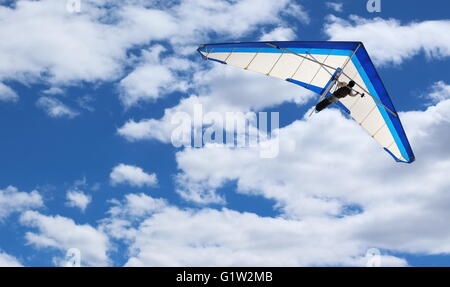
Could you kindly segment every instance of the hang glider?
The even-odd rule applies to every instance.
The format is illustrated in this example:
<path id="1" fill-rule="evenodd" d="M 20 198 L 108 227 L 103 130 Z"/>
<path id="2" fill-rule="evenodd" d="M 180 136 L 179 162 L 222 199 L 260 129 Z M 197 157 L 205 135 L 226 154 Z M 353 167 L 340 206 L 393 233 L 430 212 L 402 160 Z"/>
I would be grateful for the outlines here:
<path id="1" fill-rule="evenodd" d="M 331 96 L 337 87 L 336 79 L 347 83 L 352 79 L 356 84 L 353 91 L 367 96 L 361 97 L 346 97 L 335 103 L 361 126 L 398 162 L 410 163 L 414 161 L 415 157 L 394 106 L 362 42 L 304 41 L 276 42 L 249 42 L 199 45 L 198 51 L 204 59 L 231 65 L 288 81 L 317 93 L 321 98 Z"/>

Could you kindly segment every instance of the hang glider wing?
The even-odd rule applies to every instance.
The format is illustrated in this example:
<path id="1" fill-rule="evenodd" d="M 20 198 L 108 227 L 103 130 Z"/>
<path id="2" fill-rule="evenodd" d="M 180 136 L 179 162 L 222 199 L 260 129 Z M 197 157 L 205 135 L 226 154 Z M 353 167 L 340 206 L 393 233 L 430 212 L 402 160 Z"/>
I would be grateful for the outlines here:
<path id="1" fill-rule="evenodd" d="M 330 96 L 336 88 L 334 78 L 339 76 L 339 81 L 348 82 L 352 80 L 356 82 L 355 90 L 366 95 L 365 97 L 346 97 L 337 102 L 338 106 L 347 113 L 360 125 L 398 162 L 412 163 L 415 158 L 397 113 L 387 92 L 362 42 L 339 42 L 325 41 L 307 42 L 301 41 L 279 42 L 259 42 L 212 44 L 199 45 L 198 51 L 204 59 L 215 61 L 223 64 L 227 64 L 285 80 L 306 88 L 322 96 Z"/>

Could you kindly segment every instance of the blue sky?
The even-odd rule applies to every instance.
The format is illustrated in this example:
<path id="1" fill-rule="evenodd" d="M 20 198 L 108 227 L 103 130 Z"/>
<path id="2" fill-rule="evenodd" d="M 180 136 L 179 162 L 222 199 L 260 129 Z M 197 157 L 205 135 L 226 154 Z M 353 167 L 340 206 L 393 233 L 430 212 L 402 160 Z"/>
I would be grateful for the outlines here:
<path id="1" fill-rule="evenodd" d="M 373 247 L 381 250 L 383 265 L 450 266 L 450 232 L 445 223 L 450 215 L 446 210 L 450 199 L 445 194 L 450 185 L 445 173 L 450 161 L 448 146 L 450 87 L 448 72 L 450 47 L 448 14 L 449 4 L 443 1 L 382 1 L 381 13 L 368 13 L 365 1 L 330 1 L 343 6 L 341 11 L 332 9 L 325 1 L 264 1 L 258 6 L 255 1 L 174 1 L 166 4 L 150 1 L 81 0 L 81 13 L 69 13 L 59 0 L 40 1 L 1 1 L 0 18 L 6 25 L 0 33 L 4 40 L 0 48 L 0 265 L 49 266 L 60 265 L 68 248 L 80 248 L 83 265 L 133 266 L 138 265 L 253 265 L 328 266 L 365 265 L 366 250 Z M 266 36 L 278 40 L 356 40 L 364 42 L 398 110 L 418 160 L 410 166 L 400 166 L 370 141 L 354 122 L 332 109 L 308 122 L 302 117 L 316 101 L 299 87 L 248 72 L 203 61 L 195 50 L 199 43 L 257 41 Z M 170 115 L 177 111 L 188 111 L 198 101 L 210 111 L 276 111 L 280 113 L 280 156 L 269 161 L 258 158 L 251 151 L 231 149 L 186 149 L 173 147 L 170 141 Z M 227 97 L 234 82 L 242 88 L 241 94 Z M 316 131 L 324 126 L 330 129 L 320 136 Z M 324 153 L 325 163 L 314 155 Z M 79 195 L 69 200 L 70 193 Z"/>

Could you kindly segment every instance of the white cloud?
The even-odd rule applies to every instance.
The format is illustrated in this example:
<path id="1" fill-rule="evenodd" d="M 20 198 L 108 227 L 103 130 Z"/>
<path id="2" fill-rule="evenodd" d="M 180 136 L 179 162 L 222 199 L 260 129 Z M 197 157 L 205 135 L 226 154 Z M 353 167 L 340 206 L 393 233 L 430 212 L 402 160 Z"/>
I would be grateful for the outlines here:
<path id="1" fill-rule="evenodd" d="M 172 41 L 176 43 L 198 41 L 205 38 L 207 32 L 213 32 L 233 38 L 238 38 L 251 31 L 263 24 L 278 24 L 282 22 L 280 15 L 283 13 L 292 15 L 304 23 L 309 21 L 309 18 L 303 7 L 290 1 L 283 0 L 279 1 L 261 0 L 245 0 L 233 2 L 219 1 L 214 2 L 206 1 L 183 1 L 179 6 L 175 6 L 172 10 L 181 21 L 182 30 L 184 35 L 180 35 Z"/>
<path id="2" fill-rule="evenodd" d="M 118 134 L 124 137 L 130 141 L 141 140 L 155 138 L 161 141 L 167 142 L 169 140 L 167 131 L 159 125 L 159 121 L 152 119 L 147 119 L 137 122 L 132 119 L 130 119 L 121 127 L 117 130 Z"/>
<path id="3" fill-rule="evenodd" d="M 90 112 L 94 112 L 95 110 L 95 109 L 92 104 L 95 100 L 96 99 L 92 96 L 88 95 L 83 95 L 85 96 L 82 96 L 77 99 L 77 103 L 79 107 Z"/>
<path id="4" fill-rule="evenodd" d="M 91 201 L 92 200 L 91 196 L 90 196 L 79 190 L 70 190 L 66 192 L 66 198 L 67 200 L 66 204 L 71 207 L 75 207 L 80 208 L 80 210 L 84 212 L 87 207 Z"/>
<path id="5" fill-rule="evenodd" d="M 48 95 L 59 95 L 64 94 L 64 90 L 58 87 L 52 87 L 48 89 L 47 89 L 41 92 Z"/>
<path id="6" fill-rule="evenodd" d="M 127 50 L 135 45 L 143 44 L 150 41 L 170 38 L 176 30 L 176 20 L 166 12 L 154 9 L 145 9 L 142 4 L 129 2 L 125 3 L 113 1 L 83 1 L 82 13 L 68 13 L 65 4 L 58 0 L 44 0 L 42 1 L 18 1 L 14 8 L 0 7 L 0 15 L 3 20 L 2 30 L 0 35 L 11 40 L 0 47 L 0 58 L 3 64 L 0 70 L 0 77 L 12 78 L 27 82 L 39 79 L 47 80 L 51 83 L 69 85 L 77 81 L 114 80 L 121 76 Z"/>
<path id="7" fill-rule="evenodd" d="M 114 28 L 96 21 L 101 15 L 101 11 L 91 6 L 92 1 L 83 1 L 84 7 L 84 13 L 78 14 L 71 14 L 66 11 L 65 3 L 55 0 L 45 0 L 43 1 L 18 1 L 14 8 L 0 7 L 0 16 L 3 20 L 2 30 L 0 32 L 1 38 L 11 39 L 0 47 L 0 58 L 3 64 L 0 69 L 0 77 L 11 78 L 27 82 L 35 80 L 46 74 L 43 78 L 55 83 L 65 83 L 78 80 L 84 80 L 89 81 L 114 77 L 114 73 L 121 68 L 117 61 L 123 54 L 123 44 L 113 39 L 112 34 Z"/>
<path id="8" fill-rule="evenodd" d="M 7 102 L 16 102 L 19 98 L 18 96 L 11 88 L 0 82 L 0 101 Z"/>
<path id="9" fill-rule="evenodd" d="M 328 8 L 334 10 L 336 12 L 343 12 L 343 3 L 333 2 L 327 2 L 325 3 L 327 7 Z"/>
<path id="10" fill-rule="evenodd" d="M 241 213 L 227 209 L 215 210 L 206 208 L 198 210 L 184 210 L 170 205 L 166 205 L 142 219 L 135 225 L 121 217 L 114 216 L 103 222 L 103 228 L 116 238 L 125 240 L 130 243 L 129 247 L 130 257 L 127 262 L 126 266 L 288 266 L 341 265 L 364 266 L 366 261 L 364 257 L 366 250 L 364 245 L 351 235 L 347 226 L 341 225 L 334 227 L 332 219 L 320 219 L 305 221 L 298 221 L 281 218 L 262 217 L 251 213 Z M 405 260 L 391 256 L 382 257 L 381 265 L 393 265 L 402 266 L 406 265 Z"/>
<path id="11" fill-rule="evenodd" d="M 284 41 L 295 40 L 296 35 L 294 31 L 290 28 L 282 27 L 278 27 L 261 36 L 260 41 Z"/>
<path id="12" fill-rule="evenodd" d="M 43 96 L 45 97 L 40 97 L 36 103 L 37 107 L 41 108 L 47 115 L 53 118 L 72 118 L 76 117 L 79 113 L 63 103 L 59 100 L 55 98 L 49 97 Z"/>
<path id="13" fill-rule="evenodd" d="M 142 193 L 139 194 L 128 194 L 124 196 L 124 200 L 122 202 L 115 199 L 110 200 L 110 202 L 113 206 L 109 209 L 108 213 L 110 216 L 102 220 L 101 221 L 101 229 L 111 237 L 115 239 L 121 239 L 132 240 L 137 232 L 131 227 L 135 224 L 139 224 L 144 219 L 160 212 L 168 206 L 167 202 L 163 199 L 157 199 Z"/>
<path id="14" fill-rule="evenodd" d="M 196 96 L 185 99 L 181 99 L 179 104 L 171 108 L 165 109 L 164 116 L 160 119 L 145 119 L 138 121 L 131 119 L 129 120 L 121 127 L 117 131 L 119 135 L 125 138 L 129 141 L 133 141 L 155 139 L 165 143 L 169 143 L 171 139 L 171 134 L 176 125 L 172 123 L 172 119 L 175 114 L 181 112 L 186 112 L 191 115 L 193 115 L 194 104 L 202 104 L 208 101 L 208 98 L 200 98 Z"/>
<path id="15" fill-rule="evenodd" d="M 205 183 L 200 180 L 194 180 L 188 176 L 184 174 L 180 174 L 176 176 L 176 180 L 177 186 L 176 191 L 184 200 L 196 203 L 197 204 L 225 204 L 226 202 L 224 196 L 217 194 L 215 190 L 217 188 L 223 183 L 223 181 L 212 183 L 213 182 Z M 209 186 L 206 189 L 205 186 Z"/>
<path id="16" fill-rule="evenodd" d="M 128 184 L 132 186 L 139 187 L 149 186 L 150 187 L 157 185 L 157 177 L 155 173 L 147 173 L 142 170 L 142 168 L 135 166 L 123 164 L 118 164 L 120 165 L 115 166 L 110 174 L 110 181 L 113 186 L 120 184 Z"/>
<path id="17" fill-rule="evenodd" d="M 227 112 L 245 112 L 258 110 L 288 102 L 295 103 L 301 105 L 307 103 L 315 94 L 288 82 L 239 69 L 239 68 L 216 64 L 209 70 L 203 70 L 196 72 L 193 78 L 193 84 L 197 89 L 199 96 L 193 95 L 188 98 L 181 99 L 178 105 L 165 110 L 163 118 L 157 119 L 143 119 L 139 121 L 130 120 L 118 129 L 118 134 L 130 141 L 151 139 L 155 139 L 166 143 L 170 142 L 172 130 L 177 126 L 171 122 L 173 117 L 176 113 L 184 112 L 193 117 L 194 111 L 194 105 L 202 105 L 204 114 L 211 112 L 217 112 L 224 115 Z"/>
<path id="18" fill-rule="evenodd" d="M 22 267 L 22 264 L 14 257 L 1 251 L 0 252 L 0 267 Z"/>
<path id="19" fill-rule="evenodd" d="M 205 110 L 226 111 L 239 111 L 258 110 L 288 102 L 300 104 L 305 104 L 308 100 L 312 98 L 312 93 L 293 84 L 282 80 L 230 66 L 211 63 L 213 69 L 207 70 L 201 70 L 194 75 L 194 84 L 197 88 L 199 95 L 208 99 Z"/>
<path id="20" fill-rule="evenodd" d="M 450 20 L 438 20 L 418 22 L 414 22 L 407 24 L 403 24 L 399 21 L 395 19 L 384 19 L 380 18 L 366 19 L 356 16 L 351 16 L 349 21 L 333 16 L 329 16 L 328 22 L 325 26 L 325 32 L 330 38 L 330 40 L 359 41 L 363 42 L 372 58 L 379 64 L 389 64 L 387 63 L 399 64 L 423 51 L 430 58 L 441 58 L 450 56 L 450 36 L 447 32 L 450 28 Z"/>
<path id="21" fill-rule="evenodd" d="M 311 20 L 309 15 L 306 9 L 302 6 L 301 5 L 294 2 L 289 2 L 283 12 L 284 13 L 293 17 L 298 20 L 304 24 L 309 24 Z"/>
<path id="22" fill-rule="evenodd" d="M 165 50 L 161 45 L 156 45 L 147 51 L 142 51 L 143 54 L 141 62 L 133 71 L 120 81 L 121 94 L 120 98 L 125 107 L 130 107 L 135 105 L 142 101 L 154 101 L 166 94 L 177 90 L 184 91 L 187 89 L 187 83 L 175 74 L 177 70 L 185 70 L 191 66 L 186 60 L 168 57 L 160 60 L 160 54 Z"/>
<path id="23" fill-rule="evenodd" d="M 104 266 L 109 265 L 109 259 L 107 254 L 110 244 L 107 236 L 102 232 L 87 224 L 78 225 L 71 219 L 60 216 L 47 216 L 34 211 L 27 211 L 21 215 L 21 223 L 27 226 L 36 228 L 38 231 L 37 233 L 29 232 L 26 233 L 26 239 L 28 243 L 38 248 L 54 248 L 64 253 L 71 248 L 78 248 L 81 252 L 81 259 L 82 265 L 95 266 Z"/>
<path id="24" fill-rule="evenodd" d="M 129 194 L 125 195 L 123 203 L 119 202 L 121 201 L 113 200 L 112 203 L 116 205 L 110 209 L 109 213 L 114 216 L 135 217 L 140 217 L 151 214 L 160 210 L 166 207 L 167 205 L 166 201 L 162 199 L 156 199 L 143 193 L 137 194 Z"/>
<path id="25" fill-rule="evenodd" d="M 219 197 L 227 194 L 217 194 L 217 190 L 229 181 L 236 181 L 238 192 L 251 196 L 257 195 L 276 201 L 275 206 L 284 218 L 306 222 L 315 222 L 314 230 L 321 234 L 323 238 L 333 237 L 338 242 L 356 240 L 366 248 L 373 247 L 402 252 L 437 254 L 450 252 L 450 235 L 444 219 L 450 215 L 446 207 L 450 202 L 450 198 L 447 193 L 450 182 L 446 171 L 450 168 L 449 137 L 447 132 L 450 127 L 450 100 L 446 99 L 424 110 L 399 113 L 418 160 L 410 165 L 395 163 L 357 124 L 343 116 L 336 110 L 326 110 L 312 118 L 299 120 L 280 130 L 280 155 L 273 159 L 261 159 L 254 150 L 220 148 L 186 149 L 177 153 L 176 157 L 180 174 L 188 183 L 183 187 L 200 196 L 205 192 L 210 197 L 212 189 Z M 324 233 L 329 228 L 346 233 L 348 238 L 343 239 L 338 236 Z M 448 85 L 440 84 L 441 88 L 447 89 Z"/>
<path id="26" fill-rule="evenodd" d="M 450 86 L 448 85 L 443 81 L 440 81 L 436 82 L 432 85 L 431 90 L 426 96 L 426 98 L 430 99 L 434 104 L 438 103 L 447 99 L 450 99 Z"/>
<path id="27" fill-rule="evenodd" d="M 43 206 L 43 200 L 41 196 L 38 191 L 34 190 L 28 193 L 19 191 L 15 186 L 9 186 L 4 189 L 0 189 L 0 221 L 5 218 L 9 215 L 14 212 L 21 212 L 25 210 L 34 208 L 38 208 Z"/>
<path id="28" fill-rule="evenodd" d="M 122 103 L 127 107 L 133 106 L 142 101 L 153 101 L 168 93 L 178 90 L 185 91 L 188 86 L 186 81 L 175 74 L 180 70 L 185 70 L 191 66 L 186 60 L 178 57 L 186 51 L 191 55 L 195 48 L 193 44 L 206 40 L 209 30 L 217 33 L 237 37 L 253 29 L 260 23 L 271 23 L 280 25 L 282 22 L 278 17 L 277 13 L 282 11 L 282 7 L 288 6 L 289 13 L 304 21 L 309 18 L 300 5 L 292 4 L 287 1 L 265 1 L 246 0 L 233 3 L 222 1 L 211 3 L 203 1 L 184 1 L 167 10 L 179 27 L 184 29 L 173 29 L 170 41 L 177 51 L 177 57 L 169 57 L 161 58 L 160 54 L 166 49 L 159 45 L 152 46 L 149 51 L 145 51 L 140 64 L 120 82 Z M 291 29 L 280 27 L 263 36 L 280 40 L 293 38 L 295 34 Z M 147 16 L 145 20 L 144 11 L 130 10 L 142 16 L 142 19 L 133 21 L 152 21 L 146 24 L 151 26 L 154 20 Z M 184 65 L 170 65 L 175 61 L 185 61 Z M 237 17 L 241 20 L 236 22 Z M 245 10 L 252 7 L 249 11 Z"/>
<path id="29" fill-rule="evenodd" d="M 231 2 L 223 0 L 214 2 L 193 0 L 178 2 L 150 4 L 144 1 L 107 1 L 83 0 L 81 13 L 68 13 L 64 4 L 59 0 L 28 1 L 22 0 L 12 7 L 0 6 L 0 16 L 2 20 L 1 38 L 10 40 L 0 47 L 0 79 L 5 78 L 28 82 L 32 82 L 38 79 L 61 85 L 70 85 L 80 81 L 92 82 L 114 80 L 122 76 L 126 63 L 128 50 L 139 45 L 145 45 L 155 41 L 168 41 L 179 51 L 187 51 L 191 54 L 196 44 L 207 39 L 210 32 L 225 37 L 237 38 L 257 29 L 263 24 L 282 24 L 281 14 L 286 11 L 297 16 L 302 22 L 309 17 L 302 7 L 287 0 L 276 1 L 266 0 L 244 0 Z M 159 70 L 149 70 L 155 73 Z"/>
<path id="30" fill-rule="evenodd" d="M 0 6 L 0 16 L 2 23 L 0 38 L 10 40 L 0 47 L 0 81 L 7 80 L 17 81 L 27 84 L 42 83 L 53 87 L 43 92 L 49 95 L 61 94 L 66 87 L 83 83 L 93 83 L 110 82 L 121 79 L 118 89 L 121 102 L 127 108 L 146 102 L 152 102 L 169 93 L 176 91 L 187 91 L 189 79 L 180 80 L 181 75 L 185 75 L 186 57 L 194 54 L 198 43 L 209 41 L 210 35 L 217 35 L 225 39 L 236 39 L 251 33 L 258 34 L 264 24 L 276 27 L 286 27 L 284 16 L 291 15 L 303 23 L 309 23 L 309 16 L 301 5 L 293 3 L 289 0 L 273 1 L 269 0 L 211 1 L 188 0 L 188 1 L 149 4 L 144 1 L 108 1 L 84 0 L 81 13 L 69 13 L 60 0 L 50 0 L 34 1 L 21 0 L 10 7 Z M 43 97 L 40 102 L 53 117 L 75 117 L 79 112 L 62 104 L 55 97 Z M 279 39 L 291 38 L 293 34 L 288 28 L 278 28 L 271 32 L 270 36 Z M 3 99 L 17 100 L 17 95 L 4 86 L 0 86 L 0 91 L 4 89 Z M 163 42 L 169 52 L 161 58 L 157 42 Z M 135 58 L 133 49 L 144 47 L 141 57 Z M 92 106 L 80 104 L 83 109 L 92 110 Z M 145 49 L 150 46 L 149 52 Z"/>

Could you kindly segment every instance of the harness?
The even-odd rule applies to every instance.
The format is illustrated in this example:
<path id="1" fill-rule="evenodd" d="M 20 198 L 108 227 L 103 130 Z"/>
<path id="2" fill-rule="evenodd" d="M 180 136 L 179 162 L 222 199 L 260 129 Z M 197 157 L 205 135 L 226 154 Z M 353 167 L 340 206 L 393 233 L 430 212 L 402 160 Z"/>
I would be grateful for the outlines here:
<path id="1" fill-rule="evenodd" d="M 350 94 L 352 90 L 350 87 L 346 86 L 345 86 L 336 90 L 333 94 L 336 98 L 340 99 L 345 97 L 349 95 L 351 95 Z"/>

